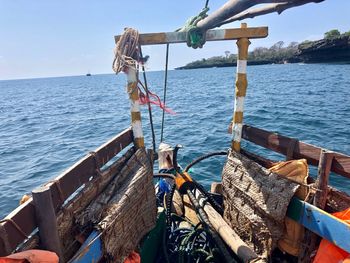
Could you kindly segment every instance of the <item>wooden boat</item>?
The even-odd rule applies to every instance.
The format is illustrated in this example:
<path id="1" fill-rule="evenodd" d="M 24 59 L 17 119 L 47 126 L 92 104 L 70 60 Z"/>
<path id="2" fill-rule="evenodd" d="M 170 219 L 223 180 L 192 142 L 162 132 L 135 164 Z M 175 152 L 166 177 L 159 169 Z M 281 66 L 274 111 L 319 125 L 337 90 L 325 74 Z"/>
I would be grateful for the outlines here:
<path id="1" fill-rule="evenodd" d="M 0 221 L 0 256 L 36 249 L 54 251 L 59 257 L 60 262 L 126 262 L 139 262 L 139 254 L 143 262 L 172 262 L 184 260 L 191 262 L 264 262 L 268 261 L 309 262 L 320 243 L 321 238 L 350 254 L 350 226 L 344 218 L 339 218 L 331 213 L 347 210 L 350 205 L 350 196 L 328 185 L 330 171 L 345 178 L 350 178 L 350 156 L 330 151 L 278 134 L 243 124 L 243 103 L 247 85 L 245 73 L 249 39 L 266 37 L 268 33 L 267 27 L 250 28 L 244 24 L 239 28 L 206 31 L 206 41 L 237 40 L 239 52 L 237 65 L 236 102 L 232 128 L 233 132 L 232 145 L 228 145 L 229 151 L 209 154 L 199 158 L 183 169 L 177 164 L 177 148 L 166 147 L 158 152 L 160 171 L 155 173 L 152 168 L 157 156 L 152 150 L 145 149 L 140 112 L 137 67 L 130 67 L 126 70 L 128 82 L 127 87 L 130 99 L 132 125 L 86 156 L 53 180 L 34 190 L 31 197 L 26 198 L 21 205 Z M 227 160 L 223 168 L 222 182 L 213 182 L 211 192 L 207 192 L 188 172 L 189 168 L 204 159 L 216 155 L 224 155 Z M 188 40 L 186 32 L 140 34 L 134 46 L 140 45 L 184 43 Z M 288 162 L 280 163 L 241 148 L 240 143 L 242 139 L 283 155 Z M 307 178 L 307 169 L 299 171 L 308 164 L 319 167 L 317 179 Z M 287 165 L 292 173 L 305 174 L 301 181 L 282 173 Z M 295 242 L 281 246 L 281 240 Z M 154 178 L 162 178 L 154 187 Z M 288 237 L 291 227 L 296 234 Z M 327 251 L 321 251 L 321 256 L 326 257 Z M 116 43 L 123 37 L 115 36 Z"/>

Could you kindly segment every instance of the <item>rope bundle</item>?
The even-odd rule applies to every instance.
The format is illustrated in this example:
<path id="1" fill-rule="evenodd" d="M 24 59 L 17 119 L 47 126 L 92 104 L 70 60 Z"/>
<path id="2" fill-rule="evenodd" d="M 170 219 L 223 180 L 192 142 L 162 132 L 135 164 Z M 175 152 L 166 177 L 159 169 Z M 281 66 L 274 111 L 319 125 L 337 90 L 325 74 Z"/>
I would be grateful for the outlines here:
<path id="1" fill-rule="evenodd" d="M 113 61 L 112 67 L 114 71 L 117 74 L 122 71 L 126 71 L 127 68 L 132 68 L 136 69 L 139 57 L 138 42 L 139 44 L 139 34 L 137 30 L 130 28 L 126 28 L 122 36 L 121 36 L 114 49 L 115 57 Z"/>

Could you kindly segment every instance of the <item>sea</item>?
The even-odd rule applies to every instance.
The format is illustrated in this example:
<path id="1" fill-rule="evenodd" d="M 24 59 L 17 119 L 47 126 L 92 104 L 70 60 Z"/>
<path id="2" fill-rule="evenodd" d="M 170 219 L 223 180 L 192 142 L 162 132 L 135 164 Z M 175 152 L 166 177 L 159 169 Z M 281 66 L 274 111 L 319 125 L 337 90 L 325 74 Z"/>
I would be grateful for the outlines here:
<path id="1" fill-rule="evenodd" d="M 35 188 L 54 178 L 85 155 L 99 146 L 130 125 L 130 114 L 125 75 L 106 74 L 102 75 L 64 77 L 0 81 L 0 219 L 17 206 L 22 196 L 29 193 Z M 248 88 L 245 103 L 244 120 L 246 124 L 276 132 L 298 139 L 305 142 L 350 155 L 350 65 L 330 64 L 287 64 L 285 65 L 264 65 L 248 67 Z M 176 114 L 166 114 L 164 125 L 164 142 L 173 145 L 180 144 L 184 147 L 179 152 L 179 161 L 183 166 L 205 153 L 229 148 L 231 136 L 227 131 L 233 112 L 235 73 L 236 69 L 228 67 L 190 70 L 172 70 L 168 72 L 166 103 Z M 192 169 L 192 176 L 208 188 L 212 181 L 219 181 L 225 157 L 219 156 L 202 162 Z M 151 91 L 163 98 L 164 71 L 147 72 L 147 82 Z M 162 110 L 154 105 L 152 109 L 157 147 L 160 141 Z M 152 148 L 149 116 L 145 105 L 142 109 L 142 118 L 147 147 Z M 350 194 L 350 181 L 340 176 L 331 174 L 330 184 Z M 282 156 L 244 142 L 242 146 L 276 160 L 283 160 Z M 317 169 L 310 167 L 310 176 L 317 177 Z"/>

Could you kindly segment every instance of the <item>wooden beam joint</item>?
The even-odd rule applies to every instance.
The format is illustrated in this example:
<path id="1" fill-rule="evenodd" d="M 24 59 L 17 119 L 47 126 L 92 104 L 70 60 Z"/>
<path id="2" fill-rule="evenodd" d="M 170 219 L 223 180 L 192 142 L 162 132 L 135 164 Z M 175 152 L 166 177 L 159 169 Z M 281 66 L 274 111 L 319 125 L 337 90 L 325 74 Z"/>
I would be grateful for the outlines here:
<path id="1" fill-rule="evenodd" d="M 252 39 L 259 38 L 263 38 L 267 37 L 268 33 L 268 27 L 243 27 L 241 28 L 226 29 L 208 30 L 206 33 L 206 41 L 234 40 L 237 40 L 241 38 L 247 38 Z M 164 32 L 162 33 L 154 33 L 140 34 L 139 39 L 140 45 L 170 44 L 173 43 L 187 43 L 187 36 L 186 32 Z M 117 43 L 121 36 L 115 36 L 115 43 Z"/>

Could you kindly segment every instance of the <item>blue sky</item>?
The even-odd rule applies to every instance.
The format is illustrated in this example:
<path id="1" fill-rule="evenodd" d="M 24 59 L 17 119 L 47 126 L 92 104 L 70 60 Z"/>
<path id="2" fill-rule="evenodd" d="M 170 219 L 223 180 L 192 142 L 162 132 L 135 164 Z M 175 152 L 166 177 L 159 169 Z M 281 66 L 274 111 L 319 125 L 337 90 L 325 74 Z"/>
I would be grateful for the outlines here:
<path id="1" fill-rule="evenodd" d="M 113 36 L 122 32 L 124 27 L 133 27 L 142 32 L 151 32 L 172 31 L 179 27 L 191 16 L 196 14 L 203 6 L 205 1 L 186 1 L 182 0 L 172 1 L 157 0 L 111 1 L 69 0 L 51 1 L 37 0 L 33 1 L 23 0 L 0 0 L 0 79 L 9 79 L 77 75 L 82 75 L 89 71 L 93 74 L 112 73 L 111 66 L 114 45 Z M 350 31 L 350 0 L 326 0 L 319 4 L 310 4 L 285 11 L 282 15 L 272 14 L 253 19 L 247 19 L 248 26 L 269 26 L 269 38 L 252 41 L 251 49 L 258 46 L 269 46 L 280 40 L 287 42 L 293 41 L 314 40 L 322 37 L 324 32 L 336 28 L 342 31 Z M 194 50 L 187 48 L 185 44 L 171 45 L 169 62 L 171 68 L 183 65 L 194 60 L 217 55 L 223 55 L 225 50 L 236 52 L 235 43 L 230 41 L 209 43 L 201 50 Z M 144 47 L 143 53 L 152 56 L 147 66 L 149 70 L 159 70 L 163 68 L 165 51 L 163 46 Z M 223 4 L 224 0 L 211 0 L 209 5 L 213 11 Z M 239 22 L 231 24 L 227 27 L 239 27 Z"/>

